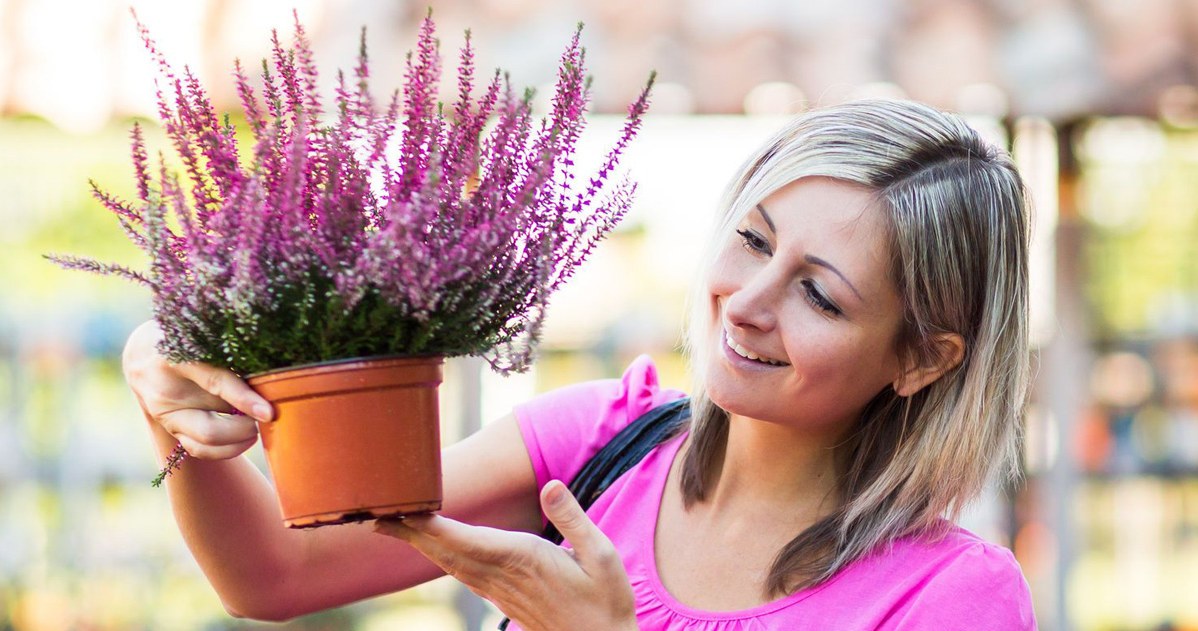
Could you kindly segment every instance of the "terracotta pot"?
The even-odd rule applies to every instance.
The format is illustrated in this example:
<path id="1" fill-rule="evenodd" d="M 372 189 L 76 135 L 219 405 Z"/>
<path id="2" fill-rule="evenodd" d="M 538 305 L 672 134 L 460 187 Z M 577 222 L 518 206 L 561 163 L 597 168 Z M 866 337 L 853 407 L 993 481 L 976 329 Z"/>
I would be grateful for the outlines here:
<path id="1" fill-rule="evenodd" d="M 295 529 L 433 511 L 441 507 L 441 474 L 437 387 L 442 381 L 443 356 L 428 357 L 368 358 L 309 365 L 255 374 L 246 381 L 275 407 L 275 421 L 258 425 L 286 525 Z"/>

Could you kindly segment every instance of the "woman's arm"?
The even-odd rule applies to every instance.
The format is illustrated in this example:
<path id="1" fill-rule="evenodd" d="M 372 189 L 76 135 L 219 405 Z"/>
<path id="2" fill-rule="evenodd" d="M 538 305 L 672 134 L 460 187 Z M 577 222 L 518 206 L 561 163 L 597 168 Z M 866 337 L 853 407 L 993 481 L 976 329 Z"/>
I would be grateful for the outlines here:
<path id="1" fill-rule="evenodd" d="M 160 462 L 180 441 L 192 455 L 166 482 L 173 511 L 186 543 L 231 614 L 261 619 L 281 620 L 417 585 L 444 573 L 412 548 L 374 533 L 370 524 L 356 524 L 297 531 L 284 527 L 274 494 L 264 476 L 241 454 L 256 441 L 256 425 L 247 417 L 215 413 L 241 410 L 250 413 L 261 398 L 231 372 L 199 364 L 172 365 L 157 353 L 155 345 L 162 333 L 150 322 L 132 333 L 124 353 L 125 374 L 146 415 Z M 468 523 L 532 532 L 541 527 L 535 476 L 514 417 L 509 415 L 443 451 L 443 514 Z"/>

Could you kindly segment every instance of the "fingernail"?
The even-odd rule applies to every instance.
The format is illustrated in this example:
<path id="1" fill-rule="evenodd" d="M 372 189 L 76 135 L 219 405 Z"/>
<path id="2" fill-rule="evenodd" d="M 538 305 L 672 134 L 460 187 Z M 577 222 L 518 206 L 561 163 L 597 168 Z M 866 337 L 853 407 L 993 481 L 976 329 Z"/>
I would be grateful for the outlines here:
<path id="1" fill-rule="evenodd" d="M 548 505 L 553 506 L 560 505 L 565 498 L 565 494 L 564 485 L 560 484 L 554 484 L 546 491 L 546 501 Z"/>
<path id="2" fill-rule="evenodd" d="M 271 405 L 264 403 L 256 403 L 252 409 L 253 414 L 259 421 L 266 422 L 271 420 L 272 412 Z"/>

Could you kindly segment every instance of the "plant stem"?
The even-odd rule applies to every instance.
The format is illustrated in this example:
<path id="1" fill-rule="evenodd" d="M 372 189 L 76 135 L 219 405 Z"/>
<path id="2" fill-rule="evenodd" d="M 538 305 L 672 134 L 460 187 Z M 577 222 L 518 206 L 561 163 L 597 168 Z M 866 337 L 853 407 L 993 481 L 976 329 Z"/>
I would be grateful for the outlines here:
<path id="1" fill-rule="evenodd" d="M 165 479 L 171 475 L 175 470 L 181 467 L 182 463 L 187 456 L 187 452 L 181 443 L 178 442 L 168 457 L 165 465 L 151 482 L 152 486 L 156 488 L 161 486 Z"/>

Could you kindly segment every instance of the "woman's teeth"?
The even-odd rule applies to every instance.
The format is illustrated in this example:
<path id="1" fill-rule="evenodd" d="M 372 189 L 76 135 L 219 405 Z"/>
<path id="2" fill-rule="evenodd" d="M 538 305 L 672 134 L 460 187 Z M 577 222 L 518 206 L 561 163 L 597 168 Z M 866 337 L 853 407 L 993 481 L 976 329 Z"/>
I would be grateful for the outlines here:
<path id="1" fill-rule="evenodd" d="M 729 339 L 727 344 L 739 355 L 749 359 L 776 366 L 785 366 L 789 364 L 776 360 L 761 357 L 743 347 Z"/>

